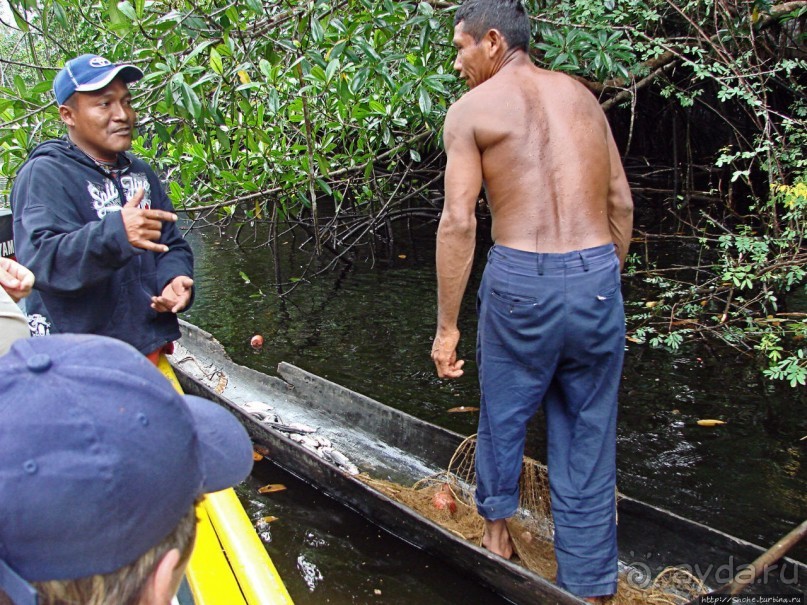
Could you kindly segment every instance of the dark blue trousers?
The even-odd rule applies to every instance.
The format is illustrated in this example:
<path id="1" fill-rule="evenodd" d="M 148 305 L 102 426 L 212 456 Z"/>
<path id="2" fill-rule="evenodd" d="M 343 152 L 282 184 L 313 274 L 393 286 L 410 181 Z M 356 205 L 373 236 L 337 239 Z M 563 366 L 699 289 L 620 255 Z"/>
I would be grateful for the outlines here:
<path id="1" fill-rule="evenodd" d="M 617 584 L 616 512 L 615 495 L 616 469 L 615 465 L 617 398 L 625 347 L 625 322 L 618 259 L 612 245 L 565 253 L 532 253 L 495 245 L 490 251 L 478 295 L 479 318 L 477 356 L 482 394 L 476 456 L 477 507 L 484 519 L 493 520 L 511 517 L 518 507 L 518 486 L 528 421 L 543 403 L 547 424 L 548 466 L 558 568 L 557 585 L 579 596 L 613 595 Z"/>

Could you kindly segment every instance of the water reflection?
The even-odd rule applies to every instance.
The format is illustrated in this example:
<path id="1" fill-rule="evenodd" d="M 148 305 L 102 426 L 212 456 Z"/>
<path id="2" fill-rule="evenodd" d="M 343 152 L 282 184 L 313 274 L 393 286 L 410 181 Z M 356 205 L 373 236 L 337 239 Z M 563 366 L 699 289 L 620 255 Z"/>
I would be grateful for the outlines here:
<path id="1" fill-rule="evenodd" d="M 434 226 L 423 226 L 416 247 L 401 241 L 403 258 L 382 267 L 359 263 L 300 285 L 281 300 L 274 291 L 275 269 L 270 252 L 264 247 L 249 252 L 220 237 L 217 231 L 193 231 L 189 236 L 197 258 L 197 299 L 186 318 L 214 334 L 237 362 L 271 374 L 281 360 L 289 362 L 424 419 L 468 435 L 475 431 L 476 414 L 450 414 L 451 407 L 478 405 L 476 365 L 473 359 L 475 334 L 474 296 L 466 295 L 462 312 L 460 355 L 466 359 L 466 374 L 460 381 L 446 382 L 436 379 L 429 354 L 436 313 L 433 249 Z M 674 355 L 627 342 L 618 437 L 619 489 L 625 493 L 761 545 L 769 546 L 807 516 L 807 476 L 804 460 L 807 451 L 804 389 L 795 390 L 761 381 L 756 370 L 733 353 L 686 347 Z M 284 281 L 301 277 L 310 259 L 295 252 L 295 243 L 281 245 L 280 268 Z M 545 444 L 540 416 L 528 430 L 527 454 L 543 459 Z M 304 560 L 324 570 L 321 560 L 335 544 L 330 540 L 325 548 L 309 549 Z M 266 343 L 260 352 L 253 351 L 248 342 L 255 333 L 263 334 Z M 701 418 L 726 419 L 727 425 L 709 428 L 696 425 Z M 484 255 L 478 254 L 469 289 L 476 289 Z M 637 284 L 625 281 L 626 298 L 642 299 Z M 807 561 L 807 545 L 792 551 Z"/>

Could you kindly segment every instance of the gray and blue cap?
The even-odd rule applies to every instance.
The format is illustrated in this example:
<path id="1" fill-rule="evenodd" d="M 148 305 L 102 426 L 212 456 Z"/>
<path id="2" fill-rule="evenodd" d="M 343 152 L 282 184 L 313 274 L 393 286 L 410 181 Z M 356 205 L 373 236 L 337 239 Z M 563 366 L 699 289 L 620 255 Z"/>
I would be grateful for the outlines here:
<path id="1" fill-rule="evenodd" d="M 130 64 L 114 64 L 102 56 L 91 54 L 86 54 L 68 61 L 54 78 L 53 89 L 58 105 L 62 105 L 74 92 L 87 92 L 99 90 L 107 86 L 115 77 L 120 76 L 126 84 L 142 79 L 144 74 L 139 68 Z"/>
<path id="2" fill-rule="evenodd" d="M 164 539 L 175 528 L 199 495 L 233 486 L 246 478 L 252 467 L 252 445 L 245 430 L 228 410 L 205 399 L 177 393 L 167 379 L 141 354 L 128 344 L 100 335 L 55 335 L 17 341 L 0 362 L 0 587 L 18 605 L 33 605 L 37 597 L 29 582 L 74 579 L 113 572 L 133 562 Z"/>

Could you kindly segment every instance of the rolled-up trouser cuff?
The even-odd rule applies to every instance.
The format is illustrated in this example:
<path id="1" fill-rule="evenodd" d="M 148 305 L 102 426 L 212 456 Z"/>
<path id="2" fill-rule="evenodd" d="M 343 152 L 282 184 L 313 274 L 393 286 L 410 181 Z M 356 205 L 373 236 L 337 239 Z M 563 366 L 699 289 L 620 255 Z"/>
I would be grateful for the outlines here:
<path id="1" fill-rule="evenodd" d="M 577 596 L 584 597 L 594 597 L 615 595 L 617 588 L 617 581 L 605 583 L 589 585 L 579 584 L 564 584 L 558 581 L 558 586 L 571 593 Z"/>
<path id="2" fill-rule="evenodd" d="M 475 497 L 478 513 L 485 519 L 491 521 L 508 518 L 514 515 L 518 508 L 518 494 L 514 495 L 494 496 L 485 498 L 484 503 L 480 502 L 478 496 Z"/>

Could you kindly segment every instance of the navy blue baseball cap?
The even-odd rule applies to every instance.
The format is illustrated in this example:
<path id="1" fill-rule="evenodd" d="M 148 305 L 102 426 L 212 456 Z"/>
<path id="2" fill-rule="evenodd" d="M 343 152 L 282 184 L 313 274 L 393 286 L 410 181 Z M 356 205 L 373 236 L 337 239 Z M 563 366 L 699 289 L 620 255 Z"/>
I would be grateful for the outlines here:
<path id="1" fill-rule="evenodd" d="M 18 605 L 35 605 L 37 596 L 29 582 L 73 579 L 112 572 L 135 561 L 173 531 L 198 496 L 236 485 L 250 473 L 253 462 L 251 441 L 244 428 L 229 411 L 215 403 L 194 396 L 180 395 L 155 366 L 130 345 L 107 337 L 88 335 L 55 335 L 16 341 L 6 355 L 0 357 L 0 588 Z"/>
<path id="2" fill-rule="evenodd" d="M 100 90 L 109 84 L 115 77 L 120 76 L 126 84 L 142 79 L 144 74 L 139 68 L 130 64 L 114 64 L 102 56 L 91 54 L 86 54 L 68 61 L 57 74 L 53 82 L 53 89 L 58 105 L 62 105 L 74 92 L 86 92 Z"/>

